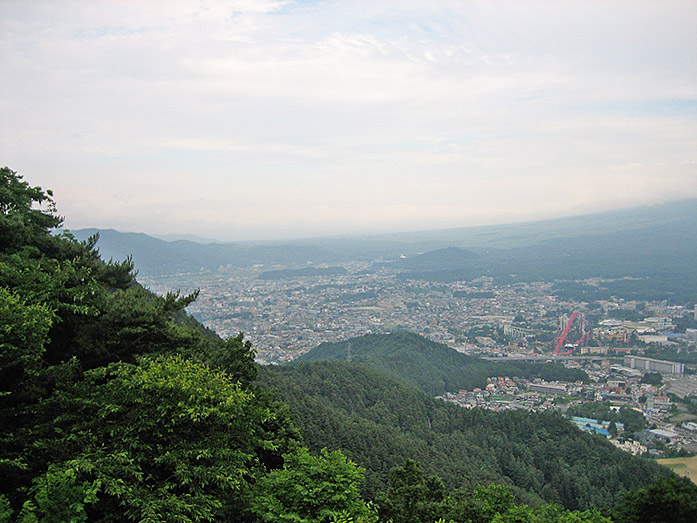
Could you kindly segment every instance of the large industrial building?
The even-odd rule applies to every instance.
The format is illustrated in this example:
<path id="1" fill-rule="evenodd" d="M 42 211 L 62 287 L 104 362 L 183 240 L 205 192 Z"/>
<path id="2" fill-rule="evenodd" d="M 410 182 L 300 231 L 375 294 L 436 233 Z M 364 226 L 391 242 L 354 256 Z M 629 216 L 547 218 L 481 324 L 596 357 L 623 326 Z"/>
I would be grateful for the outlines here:
<path id="1" fill-rule="evenodd" d="M 634 356 L 624 356 L 624 366 L 634 369 L 638 369 L 646 371 L 657 372 L 664 374 L 684 374 L 684 364 L 681 363 Z"/>

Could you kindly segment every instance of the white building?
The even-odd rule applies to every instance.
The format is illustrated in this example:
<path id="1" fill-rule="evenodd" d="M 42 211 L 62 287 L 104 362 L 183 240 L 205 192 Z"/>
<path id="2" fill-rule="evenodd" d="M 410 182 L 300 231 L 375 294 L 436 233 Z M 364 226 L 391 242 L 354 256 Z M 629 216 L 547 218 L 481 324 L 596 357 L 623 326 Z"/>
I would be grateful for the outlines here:
<path id="1" fill-rule="evenodd" d="M 633 369 L 639 369 L 651 372 L 658 372 L 664 374 L 684 374 L 684 364 L 682 363 L 646 358 L 635 356 L 624 356 L 624 365 Z"/>

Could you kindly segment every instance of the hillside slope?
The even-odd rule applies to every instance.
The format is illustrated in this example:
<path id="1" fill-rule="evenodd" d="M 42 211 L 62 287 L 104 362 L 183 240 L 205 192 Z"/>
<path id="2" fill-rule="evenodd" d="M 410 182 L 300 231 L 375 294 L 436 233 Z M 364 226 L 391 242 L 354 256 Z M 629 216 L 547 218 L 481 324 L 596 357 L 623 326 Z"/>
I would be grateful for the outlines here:
<path id="1" fill-rule="evenodd" d="M 536 221 L 495 225 L 457 228 L 376 235 L 369 236 L 374 241 L 386 241 L 430 245 L 429 250 L 450 246 L 469 248 L 476 247 L 484 249 L 508 249 L 533 245 L 562 238 L 575 238 L 620 233 L 632 234 L 632 232 L 658 226 L 677 224 L 697 217 L 697 198 L 631 208 Z"/>
<path id="2" fill-rule="evenodd" d="M 447 488 L 466 487 L 494 482 L 512 486 L 519 500 L 532 503 L 542 500 L 560 503 L 571 509 L 611 506 L 619 500 L 622 491 L 647 485 L 662 469 L 651 461 L 635 457 L 614 448 L 609 442 L 580 430 L 559 415 L 522 412 L 496 413 L 479 409 L 469 410 L 434 399 L 422 392 L 391 379 L 364 364 L 339 361 L 325 361 L 260 368 L 258 384 L 275 392 L 277 397 L 288 404 L 303 433 L 306 444 L 312 449 L 341 448 L 353 460 L 366 469 L 365 493 L 370 496 L 386 487 L 390 469 L 402 464 L 407 457 L 421 462 L 426 472 L 443 478 Z"/>

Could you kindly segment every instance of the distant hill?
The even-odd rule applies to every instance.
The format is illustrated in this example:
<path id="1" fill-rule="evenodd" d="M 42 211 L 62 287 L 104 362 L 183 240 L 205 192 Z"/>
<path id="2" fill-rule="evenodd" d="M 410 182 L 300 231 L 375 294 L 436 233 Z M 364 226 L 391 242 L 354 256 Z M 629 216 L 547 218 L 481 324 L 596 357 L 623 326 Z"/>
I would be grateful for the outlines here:
<path id="1" fill-rule="evenodd" d="M 614 295 L 621 295 L 627 298 L 668 300 L 676 304 L 694 304 L 697 300 L 697 273 L 694 269 L 697 258 L 697 206 L 681 216 L 641 225 L 634 223 L 638 228 L 602 234 L 589 235 L 585 234 L 548 239 L 532 245 L 505 249 L 488 249 L 478 258 L 465 261 L 459 266 L 444 267 L 436 265 L 403 271 L 400 278 L 439 281 L 470 280 L 483 275 L 495 278 L 495 282 L 573 280 L 597 277 L 620 279 L 629 277 L 635 280 L 608 284 L 607 291 L 598 293 L 597 299 L 606 299 Z"/>
<path id="2" fill-rule="evenodd" d="M 226 243 L 215 239 L 203 237 L 197 235 L 189 234 L 153 234 L 152 236 L 159 239 L 166 241 L 172 241 L 185 240 L 190 241 L 196 243 L 204 244 L 219 243 Z"/>
<path id="3" fill-rule="evenodd" d="M 84 240 L 95 234 L 99 234 L 99 240 L 97 246 L 103 259 L 122 260 L 129 256 L 133 257 L 138 272 L 145 275 L 174 274 L 184 272 L 198 272 L 204 267 L 198 244 L 182 240 L 171 242 L 158 239 L 142 233 L 124 233 L 111 229 L 80 229 L 82 230 L 69 231 L 79 240 Z"/>
<path id="4" fill-rule="evenodd" d="M 483 388 L 486 384 L 486 378 L 490 376 L 516 376 L 530 379 L 540 377 L 548 380 L 561 379 L 573 381 L 589 379 L 584 372 L 576 369 L 568 369 L 562 365 L 518 362 L 491 362 L 460 353 L 445 345 L 431 341 L 414 333 L 404 332 L 397 332 L 388 334 L 371 334 L 336 343 L 325 342 L 294 360 L 300 362 L 328 360 L 350 360 L 373 368 L 386 375 L 432 395 L 438 395 L 463 389 Z"/>
<path id="5" fill-rule="evenodd" d="M 202 244 L 186 240 L 164 241 L 142 233 L 122 233 L 112 229 L 82 229 L 70 232 L 78 239 L 83 240 L 96 233 L 101 236 L 97 245 L 103 258 L 121 260 L 131 255 L 141 276 L 155 276 L 216 271 L 221 267 L 250 267 L 256 265 L 299 265 L 332 261 L 336 259 L 335 255 L 319 247 L 311 245 L 273 245 L 218 243 Z"/>
<path id="6" fill-rule="evenodd" d="M 277 398 L 287 403 L 303 434 L 305 443 L 313 450 L 341 448 L 353 460 L 366 469 L 365 494 L 370 497 L 386 488 L 390 470 L 410 458 L 421 462 L 425 472 L 442 477 L 448 489 L 494 483 L 512 486 L 519 501 L 536 504 L 542 499 L 573 509 L 611 506 L 619 500 L 624 490 L 647 485 L 662 469 L 652 461 L 633 456 L 617 449 L 604 439 L 580 430 L 558 414 L 519 411 L 497 413 L 480 409 L 470 410 L 438 400 L 359 362 L 319 361 L 260 368 L 257 384 L 276 393 Z"/>
<path id="7" fill-rule="evenodd" d="M 486 226 L 469 227 L 365 236 L 373 241 L 387 241 L 405 244 L 421 244 L 425 247 L 423 251 L 450 246 L 484 249 L 507 249 L 533 245 L 559 238 L 573 238 L 618 233 L 624 233 L 664 225 L 680 223 L 697 217 L 697 199 L 688 199 L 625 209 L 537 221 Z"/>

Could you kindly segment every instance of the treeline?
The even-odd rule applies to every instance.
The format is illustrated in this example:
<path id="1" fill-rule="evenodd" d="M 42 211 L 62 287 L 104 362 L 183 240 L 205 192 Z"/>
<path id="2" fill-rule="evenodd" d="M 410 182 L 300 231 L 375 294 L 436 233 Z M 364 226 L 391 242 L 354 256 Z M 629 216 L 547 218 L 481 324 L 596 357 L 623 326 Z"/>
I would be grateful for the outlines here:
<path id="1" fill-rule="evenodd" d="M 390 377 L 401 381 L 432 395 L 441 395 L 446 392 L 485 387 L 487 377 L 503 376 L 518 377 L 529 379 L 539 378 L 549 381 L 559 380 L 568 381 L 588 381 L 588 376 L 584 371 L 565 367 L 557 363 L 506 362 L 492 362 L 460 353 L 443 344 L 434 342 L 416 334 L 407 332 L 396 332 L 389 334 L 373 334 L 333 343 L 326 342 L 299 357 L 296 361 L 347 360 L 364 363 Z"/>
<path id="2" fill-rule="evenodd" d="M 685 478 L 679 479 L 675 477 L 660 478 L 647 488 L 626 492 L 621 502 L 612 509 L 600 512 L 596 509 L 584 511 L 573 511 L 565 510 L 557 504 L 517 505 L 510 490 L 499 485 L 480 485 L 471 490 L 461 488 L 447 493 L 440 478 L 436 476 L 425 476 L 418 463 L 408 460 L 403 466 L 395 468 L 390 475 L 390 486 L 386 492 L 379 495 L 377 505 L 380 519 L 394 522 L 415 523 L 431 522 L 442 523 L 466 522 L 471 523 L 600 523 L 644 523 L 673 522 L 686 523 L 693 522 L 697 512 L 697 488 Z"/>

